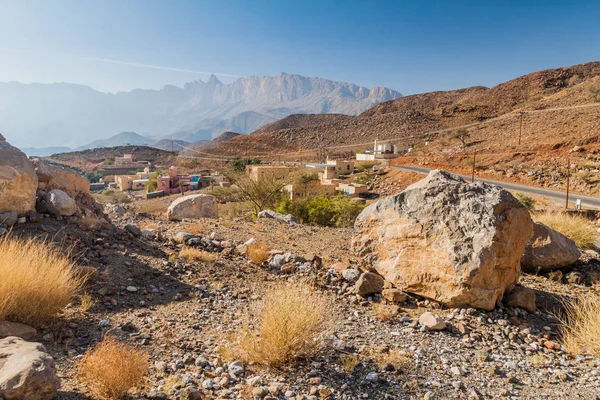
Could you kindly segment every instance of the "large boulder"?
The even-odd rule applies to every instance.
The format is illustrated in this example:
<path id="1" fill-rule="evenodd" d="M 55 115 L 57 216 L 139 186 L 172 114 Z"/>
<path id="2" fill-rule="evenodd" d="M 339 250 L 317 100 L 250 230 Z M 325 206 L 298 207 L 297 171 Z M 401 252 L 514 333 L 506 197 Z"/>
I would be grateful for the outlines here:
<path id="1" fill-rule="evenodd" d="M 366 268 L 372 268 L 402 291 L 438 301 L 450 307 L 473 307 L 490 310 L 505 293 L 513 289 L 520 275 L 520 258 L 532 233 L 532 221 L 526 208 L 505 189 L 479 181 L 469 184 L 456 175 L 435 169 L 424 179 L 410 186 L 398 194 L 378 201 L 363 210 L 356 220 L 354 237 L 352 243 L 353 250 L 360 256 Z"/>
<path id="2" fill-rule="evenodd" d="M 521 260 L 521 266 L 523 270 L 528 272 L 549 271 L 565 267 L 572 264 L 579 259 L 581 254 L 574 241 L 562 234 L 539 222 L 533 222 L 533 234 L 526 247 Z"/>
<path id="3" fill-rule="evenodd" d="M 0 398 L 8 400 L 48 400 L 53 399 L 59 386 L 59 381 L 56 374 L 53 358 L 47 354 L 43 344 L 27 342 L 20 338 L 14 337 L 8 337 L 0 340 Z"/>
<path id="4" fill-rule="evenodd" d="M 214 196 L 203 194 L 196 194 L 192 195 L 189 195 L 179 198 L 172 202 L 167 211 L 167 216 L 169 220 L 181 220 L 187 218 L 218 218 L 217 204 L 214 197 Z"/>
<path id="5" fill-rule="evenodd" d="M 0 133 L 0 213 L 11 211 L 22 213 L 35 210 L 36 193 L 38 185 L 38 179 L 32 164 L 23 152 L 17 148 L 10 145 Z"/>
<path id="6" fill-rule="evenodd" d="M 74 199 L 69 196 L 68 194 L 63 191 L 58 189 L 55 189 L 48 192 L 44 197 L 46 207 L 48 212 L 51 214 L 59 216 L 71 216 L 77 212 L 78 207 Z"/>
<path id="7" fill-rule="evenodd" d="M 50 164 L 40 159 L 35 159 L 33 163 L 39 182 L 44 190 L 59 189 L 74 197 L 77 192 L 89 193 L 90 187 L 90 182 L 83 176 L 73 171 L 66 168 Z"/>

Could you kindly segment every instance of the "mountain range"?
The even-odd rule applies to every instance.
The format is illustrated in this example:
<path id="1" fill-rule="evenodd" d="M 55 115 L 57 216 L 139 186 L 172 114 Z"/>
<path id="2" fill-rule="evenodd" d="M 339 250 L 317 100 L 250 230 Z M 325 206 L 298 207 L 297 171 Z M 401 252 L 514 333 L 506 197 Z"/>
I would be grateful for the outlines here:
<path id="1" fill-rule="evenodd" d="M 399 92 L 382 87 L 368 88 L 349 83 L 336 82 L 321 78 L 309 78 L 293 74 L 282 73 L 274 77 L 244 77 L 225 85 L 214 74 L 205 82 L 201 80 L 188 83 L 182 88 L 169 85 L 159 90 L 138 89 L 114 94 L 99 92 L 87 86 L 67 83 L 42 84 L 0 83 L 0 131 L 14 143 L 22 147 L 34 146 L 67 146 L 71 148 L 88 148 L 99 144 L 98 140 L 109 138 L 119 132 L 135 132 L 144 137 L 156 141 L 164 138 L 192 142 L 211 139 L 226 131 L 249 133 L 267 124 L 292 114 L 321 113 L 337 113 L 356 115 L 379 103 L 402 97 Z"/>

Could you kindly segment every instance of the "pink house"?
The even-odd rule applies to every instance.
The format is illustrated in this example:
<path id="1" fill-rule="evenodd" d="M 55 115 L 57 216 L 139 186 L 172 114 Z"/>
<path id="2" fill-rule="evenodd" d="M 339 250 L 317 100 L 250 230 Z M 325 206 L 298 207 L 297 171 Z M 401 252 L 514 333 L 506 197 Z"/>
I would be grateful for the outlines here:
<path id="1" fill-rule="evenodd" d="M 157 181 L 157 190 L 162 191 L 166 194 L 172 194 L 179 193 L 187 191 L 192 190 L 192 177 L 189 175 L 181 175 L 177 174 L 177 169 L 175 166 L 171 166 L 169 170 L 169 175 L 164 175 L 158 176 Z"/>

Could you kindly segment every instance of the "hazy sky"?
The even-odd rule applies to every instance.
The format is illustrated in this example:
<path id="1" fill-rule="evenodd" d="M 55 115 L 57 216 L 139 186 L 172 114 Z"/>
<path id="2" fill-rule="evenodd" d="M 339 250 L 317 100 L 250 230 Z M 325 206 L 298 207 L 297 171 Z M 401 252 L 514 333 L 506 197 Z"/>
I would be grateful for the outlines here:
<path id="1" fill-rule="evenodd" d="M 0 81 L 43 82 L 74 82 L 111 92 L 141 88 L 159 88 L 167 84 L 182 86 L 185 82 L 206 78 L 212 72 L 225 82 L 247 75 L 275 75 L 282 71 L 372 86 L 386 86 L 406 94 L 479 85 L 489 86 L 540 69 L 571 65 L 600 59 L 600 1 L 502 0 L 455 1 L 447 0 L 434 1 L 272 0 L 217 0 L 213 1 L 155 0 L 0 0 Z"/>

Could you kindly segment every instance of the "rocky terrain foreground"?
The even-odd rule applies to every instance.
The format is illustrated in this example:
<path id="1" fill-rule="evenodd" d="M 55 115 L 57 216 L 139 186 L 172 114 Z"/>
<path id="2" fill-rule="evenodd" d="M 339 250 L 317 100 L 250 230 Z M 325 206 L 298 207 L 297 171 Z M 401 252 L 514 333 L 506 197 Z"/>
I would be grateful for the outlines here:
<path id="1" fill-rule="evenodd" d="M 1 193 L 9 207 L 13 198 L 26 199 L 26 210 L 0 212 L 0 237 L 43 239 L 75 261 L 78 274 L 88 277 L 84 287 L 56 319 L 35 328 L 0 320 L 0 399 L 51 399 L 92 399 L 91 388 L 77 377 L 77 365 L 87 350 L 109 336 L 144 350 L 150 358 L 150 371 L 142 384 L 130 391 L 130 398 L 141 399 L 520 399 L 597 399 L 600 392 L 600 359 L 591 355 L 572 355 L 561 342 L 562 326 L 557 318 L 565 301 L 597 295 L 600 282 L 600 255 L 594 250 L 577 250 L 572 240 L 546 226 L 533 223 L 524 205 L 503 189 L 483 183 L 469 184 L 451 174 L 435 170 L 426 178 L 365 208 L 352 229 L 306 226 L 287 216 L 265 211 L 256 219 L 218 217 L 213 196 L 181 197 L 168 209 L 151 214 L 135 211 L 139 204 L 98 206 L 76 174 L 42 163 L 30 165 L 16 149 L 2 141 L 2 148 L 24 167 L 0 183 L 28 178 L 27 194 L 8 184 Z M 272 282 L 304 282 L 331 301 L 327 317 L 330 326 L 323 344 L 313 356 L 293 359 L 273 368 L 231 357 L 231 334 L 241 328 Z M 270 250 L 264 261 L 249 260 L 249 247 L 260 242 Z M 200 250 L 195 257 L 183 257 L 182 249 Z M 530 276 L 519 271 L 539 265 Z"/>
<path id="2" fill-rule="evenodd" d="M 384 322 L 374 316 L 373 307 L 383 299 L 378 295 L 364 297 L 356 295 L 354 281 L 359 276 L 344 271 L 355 264 L 349 254 L 349 230 L 289 225 L 273 220 L 225 223 L 218 220 L 183 222 L 154 221 L 143 215 L 127 214 L 121 217 L 113 216 L 113 225 L 101 231 L 82 231 L 78 223 L 47 218 L 41 223 L 28 223 L 15 226 L 13 234 L 20 237 L 44 235 L 57 243 L 72 242 L 81 262 L 98 269 L 98 278 L 85 289 L 96 302 L 85 314 L 75 302 L 55 324 L 40 329 L 33 340 L 41 342 L 55 359 L 61 383 L 58 399 L 86 399 L 86 390 L 75 379 L 74 366 L 87 347 L 100 340 L 108 332 L 148 350 L 153 364 L 148 381 L 134 398 L 184 398 L 182 393 L 192 393 L 191 398 L 334 398 L 347 399 L 370 398 L 570 398 L 595 399 L 600 390 L 600 360 L 590 357 L 571 357 L 557 343 L 558 328 L 552 312 L 564 296 L 584 295 L 598 288 L 586 282 L 593 273 L 600 273 L 600 255 L 590 250 L 572 269 L 582 274 L 585 280 L 577 284 L 555 282 L 544 276 L 527 275 L 520 282 L 536 291 L 538 309 L 533 312 L 500 304 L 492 311 L 483 311 L 472 308 L 441 308 L 438 303 L 411 296 L 398 306 L 398 314 Z M 237 326 L 251 302 L 260 296 L 266 282 L 298 279 L 314 281 L 318 290 L 335 299 L 336 308 L 330 314 L 341 322 L 329 338 L 326 349 L 312 360 L 301 360 L 280 370 L 247 365 L 238 372 L 222 359 L 218 350 L 226 333 Z M 260 267 L 250 264 L 245 256 L 237 254 L 233 248 L 251 238 L 270 243 L 273 249 L 292 254 L 297 266 L 295 273 L 285 275 L 272 263 Z M 170 240 L 186 230 L 220 239 L 204 241 L 219 250 L 214 260 L 203 262 L 168 261 L 180 245 Z M 443 330 L 430 330 L 419 323 L 419 317 L 428 311 L 443 320 Z M 157 223 L 156 235 L 145 237 L 135 227 L 148 223 Z M 357 354 L 361 362 L 351 372 L 344 369 L 345 356 Z M 323 264 L 307 262 L 316 253 L 322 257 Z M 397 349 L 396 359 L 385 357 Z"/>

